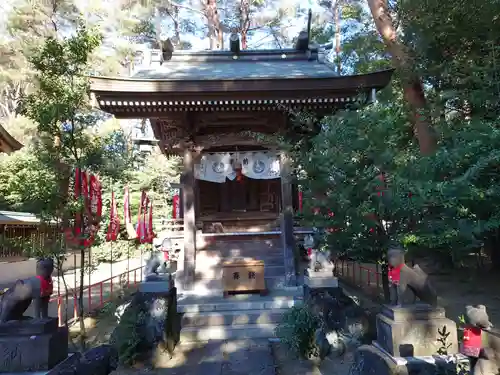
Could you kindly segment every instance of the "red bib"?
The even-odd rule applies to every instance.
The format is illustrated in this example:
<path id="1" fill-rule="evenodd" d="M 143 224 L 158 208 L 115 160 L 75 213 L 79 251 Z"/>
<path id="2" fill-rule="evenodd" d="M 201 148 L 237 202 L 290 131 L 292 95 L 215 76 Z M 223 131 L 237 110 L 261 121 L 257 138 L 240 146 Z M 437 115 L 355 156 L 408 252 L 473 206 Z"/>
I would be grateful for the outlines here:
<path id="1" fill-rule="evenodd" d="M 388 271 L 388 278 L 390 283 L 397 285 L 400 283 L 401 269 L 403 265 L 402 263 L 400 266 L 396 267 L 389 266 Z"/>
<path id="2" fill-rule="evenodd" d="M 482 346 L 482 329 L 477 327 L 472 326 L 468 326 L 464 328 L 463 337 L 463 341 L 461 351 L 461 353 L 467 356 L 472 357 L 478 357 Z"/>
<path id="3" fill-rule="evenodd" d="M 53 287 L 52 278 L 46 279 L 41 276 L 36 276 L 40 281 L 40 287 L 41 297 L 47 297 L 52 295 L 53 291 Z"/>

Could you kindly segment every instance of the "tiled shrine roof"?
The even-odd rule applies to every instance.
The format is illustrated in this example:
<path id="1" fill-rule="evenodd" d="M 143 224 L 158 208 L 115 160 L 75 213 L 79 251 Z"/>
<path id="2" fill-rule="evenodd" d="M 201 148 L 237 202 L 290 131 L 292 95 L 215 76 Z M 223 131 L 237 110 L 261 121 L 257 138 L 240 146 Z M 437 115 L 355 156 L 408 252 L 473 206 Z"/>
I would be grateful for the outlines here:
<path id="1" fill-rule="evenodd" d="M 229 51 L 207 51 L 199 52 L 181 51 L 173 54 L 172 58 L 158 67 L 140 70 L 132 78 L 149 79 L 182 80 L 237 80 L 270 79 L 317 78 L 332 78 L 338 75 L 331 66 L 318 61 L 316 53 L 303 53 L 292 50 L 273 50 L 269 51 L 243 51 L 237 56 Z"/>
<path id="2" fill-rule="evenodd" d="M 15 151 L 20 149 L 24 146 L 19 142 L 0 124 L 0 153 L 3 152 L 10 152 Z"/>

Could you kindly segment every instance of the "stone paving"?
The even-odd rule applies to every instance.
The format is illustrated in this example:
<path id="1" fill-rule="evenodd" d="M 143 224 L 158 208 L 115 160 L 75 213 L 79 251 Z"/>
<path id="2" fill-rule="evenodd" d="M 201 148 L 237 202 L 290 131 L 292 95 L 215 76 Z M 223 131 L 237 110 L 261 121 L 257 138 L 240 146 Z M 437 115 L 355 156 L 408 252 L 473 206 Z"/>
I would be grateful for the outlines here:
<path id="1" fill-rule="evenodd" d="M 126 370 L 118 369 L 112 375 L 140 375 L 144 374 L 171 375 L 275 375 L 276 371 L 269 341 L 265 339 L 249 340 L 241 340 L 216 341 L 205 343 L 200 343 L 195 346 L 182 345 L 176 348 L 173 358 L 169 359 L 167 354 L 163 353 L 156 358 L 156 368 L 152 370 L 146 369 Z"/>
<path id="2" fill-rule="evenodd" d="M 286 346 L 280 343 L 272 343 L 272 350 L 276 366 L 276 375 L 347 375 L 354 359 L 354 352 L 348 352 L 339 357 L 333 354 L 327 357 L 322 361 L 318 359 L 304 360 L 296 358 L 290 355 L 290 353 Z"/>

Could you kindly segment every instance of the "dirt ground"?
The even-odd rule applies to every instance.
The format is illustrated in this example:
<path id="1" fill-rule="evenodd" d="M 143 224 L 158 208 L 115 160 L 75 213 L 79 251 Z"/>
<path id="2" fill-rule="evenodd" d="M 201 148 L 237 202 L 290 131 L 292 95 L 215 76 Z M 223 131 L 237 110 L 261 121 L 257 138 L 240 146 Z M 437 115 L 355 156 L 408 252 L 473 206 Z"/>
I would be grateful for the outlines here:
<path id="1" fill-rule="evenodd" d="M 445 308 L 447 316 L 451 319 L 458 321 L 458 317 L 464 314 L 466 305 L 473 305 L 482 304 L 486 306 L 490 319 L 494 326 L 500 327 L 500 292 L 498 288 L 500 284 L 500 275 L 496 275 L 486 272 L 481 275 L 474 275 L 463 271 L 442 275 L 431 275 L 430 278 L 437 291 L 439 298 L 439 304 Z"/>

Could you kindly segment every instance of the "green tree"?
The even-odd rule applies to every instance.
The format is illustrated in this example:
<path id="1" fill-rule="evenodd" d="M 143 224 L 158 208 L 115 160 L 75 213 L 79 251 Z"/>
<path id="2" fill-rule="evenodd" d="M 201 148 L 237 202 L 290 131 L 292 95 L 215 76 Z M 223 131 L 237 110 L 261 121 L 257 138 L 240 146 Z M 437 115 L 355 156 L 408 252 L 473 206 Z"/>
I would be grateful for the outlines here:
<path id="1" fill-rule="evenodd" d="M 66 227 L 76 211 L 81 210 L 82 202 L 76 201 L 68 194 L 73 170 L 79 168 L 98 174 L 103 178 L 109 176 L 118 179 L 122 171 L 115 167 L 115 155 L 119 154 L 115 148 L 110 146 L 110 138 L 95 136 L 95 130 L 100 120 L 100 114 L 91 108 L 89 97 L 90 82 L 87 75 L 90 55 L 100 45 L 102 37 L 96 30 L 87 28 L 81 21 L 74 36 L 66 39 L 46 38 L 45 43 L 38 47 L 29 58 L 35 72 L 36 90 L 24 97 L 21 106 L 21 113 L 36 122 L 39 138 L 34 149 L 36 157 L 54 177 L 48 201 L 40 202 L 40 210 L 45 218 L 55 218 Z M 84 250 L 81 247 L 82 259 L 80 278 L 79 305 L 81 333 L 86 331 L 83 322 Z M 85 346 L 84 335 L 81 334 L 81 345 Z"/>

